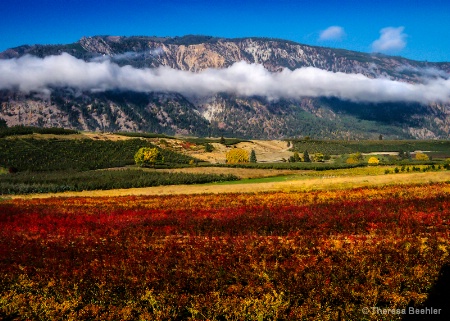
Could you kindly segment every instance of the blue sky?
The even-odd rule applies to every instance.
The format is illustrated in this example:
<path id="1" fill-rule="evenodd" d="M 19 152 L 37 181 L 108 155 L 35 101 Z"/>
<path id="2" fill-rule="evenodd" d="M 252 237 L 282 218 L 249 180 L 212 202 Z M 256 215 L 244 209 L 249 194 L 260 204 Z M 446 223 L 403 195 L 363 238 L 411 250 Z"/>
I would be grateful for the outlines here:
<path id="1" fill-rule="evenodd" d="M 0 51 L 24 44 L 42 44 L 73 43 L 83 36 L 104 35 L 118 35 L 129 36 L 133 35 L 180 36 L 188 34 L 198 34 L 222 37 L 242 37 L 255 36 L 281 38 L 307 44 L 366 52 L 381 52 L 417 60 L 438 61 L 450 61 L 450 0 L 420 0 L 400 1 L 390 0 L 368 1 L 361 0 L 357 1 L 292 1 L 283 0 L 273 1 L 264 0 L 254 1 L 170 0 L 164 1 L 152 0 L 148 1 L 62 0 L 46 0 L 36 1 L 4 0 L 1 6 L 0 31 Z"/>

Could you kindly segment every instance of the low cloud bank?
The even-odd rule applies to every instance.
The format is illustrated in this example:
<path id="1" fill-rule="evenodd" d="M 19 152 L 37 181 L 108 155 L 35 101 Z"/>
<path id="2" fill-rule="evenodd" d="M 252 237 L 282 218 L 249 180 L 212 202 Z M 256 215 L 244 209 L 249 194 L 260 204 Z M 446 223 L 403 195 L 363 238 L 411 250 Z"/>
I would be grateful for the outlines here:
<path id="1" fill-rule="evenodd" d="M 116 62 L 124 60 L 138 59 L 140 58 L 155 57 L 159 56 L 164 53 L 163 49 L 161 48 L 157 48 L 155 49 L 138 52 L 131 51 L 120 54 L 110 55 L 100 55 L 91 59 L 90 60 L 90 61 L 95 62 L 103 62 L 108 60 L 111 61 Z"/>
<path id="2" fill-rule="evenodd" d="M 293 71 L 286 69 L 278 73 L 269 72 L 262 65 L 239 62 L 225 69 L 208 69 L 199 73 L 177 70 L 166 67 L 150 69 L 139 69 L 129 66 L 121 67 L 109 60 L 86 62 L 65 54 L 41 58 L 26 56 L 16 59 L 0 60 L 0 89 L 16 89 L 26 92 L 34 91 L 47 92 L 54 87 L 69 87 L 86 91 L 127 90 L 142 92 L 176 92 L 189 96 L 207 96 L 222 92 L 246 96 L 262 96 L 271 99 L 311 97 L 334 97 L 357 102 L 413 102 L 424 103 L 435 102 L 450 103 L 450 80 L 445 78 L 429 79 L 420 84 L 412 84 L 386 79 L 372 79 L 360 74 L 335 73 L 311 67 L 297 69 Z"/>

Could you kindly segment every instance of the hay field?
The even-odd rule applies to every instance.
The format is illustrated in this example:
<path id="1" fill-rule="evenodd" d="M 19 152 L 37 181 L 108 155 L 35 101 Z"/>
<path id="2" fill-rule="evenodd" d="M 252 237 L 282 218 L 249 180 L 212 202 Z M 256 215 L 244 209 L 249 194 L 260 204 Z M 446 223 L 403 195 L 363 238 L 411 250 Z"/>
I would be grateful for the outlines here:
<path id="1" fill-rule="evenodd" d="M 11 196 L 11 198 L 39 198 L 60 197 L 83 196 L 97 197 L 112 196 L 139 195 L 169 195 L 192 194 L 200 194 L 211 193 L 215 194 L 226 193 L 254 193 L 274 191 L 282 191 L 287 192 L 335 189 L 347 189 L 351 188 L 375 186 L 398 185 L 425 184 L 437 182 L 450 182 L 450 171 L 443 171 L 441 172 L 409 173 L 381 175 L 369 175 L 315 178 L 292 180 L 281 182 L 248 183 L 238 184 L 215 184 L 193 185 L 177 185 L 142 188 L 91 191 L 22 195 Z"/>

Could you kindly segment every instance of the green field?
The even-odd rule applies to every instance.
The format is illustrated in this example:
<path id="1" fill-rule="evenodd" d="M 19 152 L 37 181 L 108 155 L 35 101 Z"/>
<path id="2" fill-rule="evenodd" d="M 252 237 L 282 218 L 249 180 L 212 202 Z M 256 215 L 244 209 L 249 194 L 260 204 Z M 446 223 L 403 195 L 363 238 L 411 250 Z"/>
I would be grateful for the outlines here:
<path id="1" fill-rule="evenodd" d="M 434 154 L 438 154 L 444 157 L 450 157 L 450 140 L 384 140 L 352 141 L 342 141 L 320 140 L 293 140 L 293 150 L 302 153 L 306 150 L 310 153 L 321 153 L 329 155 L 336 155 L 349 154 L 358 152 L 363 153 L 379 152 L 380 153 L 406 151 L 412 152 L 417 151 L 430 151 Z"/>
<path id="2" fill-rule="evenodd" d="M 207 174 L 171 173 L 130 169 L 124 169 L 120 170 L 109 170 L 78 172 L 65 171 L 61 172 L 20 172 L 13 175 L 0 175 L 0 194 L 6 195 L 11 194 L 50 193 L 73 191 L 123 189 L 167 185 L 190 184 L 201 184 L 215 182 L 234 180 L 239 180 L 235 175 Z"/>
<path id="3" fill-rule="evenodd" d="M 54 171 L 71 170 L 80 171 L 116 167 L 121 167 L 134 164 L 134 155 L 140 147 L 156 147 L 147 140 L 139 139 L 134 139 L 119 141 L 98 141 L 90 139 L 61 139 L 57 138 L 45 139 L 23 138 L 18 137 L 9 139 L 0 139 L 0 166 L 9 167 L 14 167 L 21 171 Z M 188 164 L 194 158 L 167 150 L 162 149 L 161 152 L 164 157 L 166 166 L 172 166 L 176 164 Z"/>
<path id="4" fill-rule="evenodd" d="M 43 128 L 23 126 L 16 126 L 12 127 L 0 127 L 0 138 L 11 136 L 18 136 L 34 134 L 45 134 L 62 135 L 66 135 L 77 134 L 78 132 L 77 130 L 73 130 L 60 128 Z"/>
<path id="5" fill-rule="evenodd" d="M 436 152 L 443 158 L 450 155 L 450 141 L 328 141 L 306 140 L 292 142 L 292 149 L 302 153 L 307 149 L 311 155 L 318 153 L 333 155 L 330 160 L 323 162 L 248 163 L 242 164 L 209 164 L 182 153 L 166 145 L 161 148 L 156 146 L 150 138 L 162 138 L 158 135 L 133 133 L 127 135 L 134 138 L 123 140 L 102 140 L 94 135 L 94 139 L 88 138 L 75 132 L 61 129 L 47 129 L 38 135 L 29 135 L 30 128 L 21 127 L 13 129 L 14 135 L 0 138 L 0 175 L 0 195 L 91 190 L 105 190 L 179 184 L 201 184 L 205 183 L 226 184 L 268 183 L 322 177 L 333 177 L 363 175 L 377 175 L 418 171 L 435 171 L 448 169 L 449 165 L 439 158 L 422 162 L 411 159 L 400 159 L 395 156 L 384 154 L 393 151 L 409 151 L 424 150 Z M 192 173 L 174 173 L 136 170 L 134 156 L 140 147 L 158 147 L 164 158 L 164 163 L 156 166 L 160 169 L 167 168 L 196 167 L 200 169 L 206 166 L 267 170 L 284 170 L 283 174 L 271 173 L 272 177 L 240 179 L 234 175 L 215 173 L 206 174 L 198 170 Z M 368 167 L 366 162 L 371 155 L 363 155 L 357 163 L 349 164 L 345 161 L 353 153 L 371 153 L 376 152 L 382 166 Z M 197 138 L 187 138 L 186 142 L 198 145 L 220 141 L 216 139 Z M 223 144 L 230 146 L 241 141 L 227 138 Z M 121 168 L 125 170 L 97 171 L 98 169 Z M 297 173 L 307 169 L 307 173 Z M 292 169 L 292 174 L 285 172 Z"/>

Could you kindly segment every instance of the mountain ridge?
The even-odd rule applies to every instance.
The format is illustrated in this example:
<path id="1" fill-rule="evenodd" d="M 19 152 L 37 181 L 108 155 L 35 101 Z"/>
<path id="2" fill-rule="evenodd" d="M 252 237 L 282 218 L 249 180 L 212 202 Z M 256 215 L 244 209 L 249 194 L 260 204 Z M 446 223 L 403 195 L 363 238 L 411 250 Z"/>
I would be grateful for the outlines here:
<path id="1" fill-rule="evenodd" d="M 186 97 L 180 94 L 159 92 L 137 93 L 126 91 L 97 93 L 72 91 L 68 88 L 53 89 L 48 97 L 33 93 L 21 93 L 14 90 L 0 90 L 1 116 L 10 125 L 22 124 L 44 126 L 58 126 L 89 130 L 107 130 L 152 131 L 170 134 L 193 135 L 224 135 L 248 138 L 279 138 L 311 136 L 321 138 L 338 138 L 355 139 L 374 138 L 380 135 L 393 138 L 448 138 L 450 131 L 450 108 L 448 104 L 436 103 L 427 104 L 405 103 L 358 103 L 327 98 L 280 99 L 274 102 L 262 97 L 241 97 L 237 95 L 220 93 L 207 97 Z M 361 74 L 371 79 L 382 78 L 414 84 L 423 82 L 424 77 L 450 77 L 450 63 L 445 62 L 439 63 L 414 61 L 406 58 L 356 52 L 347 50 L 310 46 L 279 39 L 251 37 L 233 39 L 190 35 L 185 37 L 109 36 L 84 37 L 75 43 L 63 45 L 27 45 L 9 49 L 0 54 L 0 59 L 12 59 L 30 55 L 43 58 L 48 56 L 66 53 L 88 62 L 108 60 L 120 66 L 129 65 L 139 69 L 165 67 L 198 73 L 210 68 L 221 69 L 229 67 L 239 61 L 263 65 L 265 69 L 277 73 L 284 69 L 295 70 L 299 68 L 312 67 L 336 73 Z"/>
<path id="2" fill-rule="evenodd" d="M 135 36 L 126 37 L 124 36 L 106 36 L 101 36 L 83 37 L 76 42 L 69 44 L 47 45 L 25 45 L 8 49 L 0 53 L 0 59 L 18 58 L 26 54 L 30 54 L 39 57 L 43 57 L 53 54 L 58 54 L 65 52 L 73 55 L 78 58 L 94 58 L 104 54 L 108 55 L 121 54 L 125 52 L 143 52 L 146 50 L 161 47 L 162 45 L 179 47 L 182 46 L 186 47 L 190 46 L 205 45 L 210 47 L 219 44 L 235 44 L 243 51 L 249 52 L 249 50 L 243 50 L 245 44 L 252 43 L 268 43 L 272 44 L 271 49 L 277 48 L 282 50 L 290 46 L 301 50 L 318 51 L 314 53 L 330 58 L 330 57 L 343 58 L 353 61 L 384 64 L 395 61 L 399 65 L 410 65 L 416 67 L 425 68 L 430 67 L 440 69 L 450 73 L 450 62 L 435 62 L 419 61 L 406 58 L 399 56 L 391 56 L 378 53 L 366 53 L 337 48 L 324 47 L 301 44 L 293 41 L 274 38 L 258 37 L 230 38 L 226 38 L 198 35 L 190 35 L 179 37 Z M 320 67 L 319 63 L 315 65 L 313 61 L 304 60 L 300 61 L 303 65 L 290 66 L 282 63 L 279 64 L 280 66 L 297 68 L 307 66 Z M 256 56 L 241 55 L 240 58 L 254 58 L 248 62 L 255 63 L 259 62 L 254 60 Z M 344 68 L 340 66 L 340 70 L 333 70 L 333 66 L 329 66 L 330 68 L 324 70 L 345 72 Z M 134 59 L 122 59 L 132 63 Z"/>

